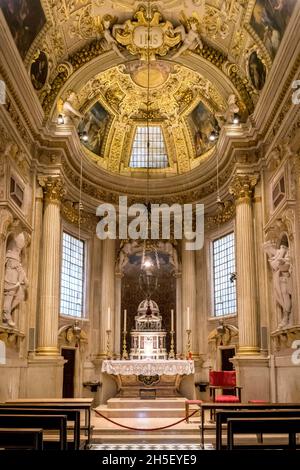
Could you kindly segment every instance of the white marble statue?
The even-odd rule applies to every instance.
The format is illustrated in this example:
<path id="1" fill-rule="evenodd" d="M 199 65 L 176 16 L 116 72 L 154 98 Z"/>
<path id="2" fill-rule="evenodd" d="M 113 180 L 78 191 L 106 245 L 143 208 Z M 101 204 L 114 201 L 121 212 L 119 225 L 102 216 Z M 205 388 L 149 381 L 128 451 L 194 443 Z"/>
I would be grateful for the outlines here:
<path id="1" fill-rule="evenodd" d="M 174 33 L 180 32 L 182 37 L 182 44 L 178 51 L 174 54 L 173 59 L 177 58 L 183 53 L 187 50 L 194 50 L 198 45 L 202 50 L 203 45 L 200 34 L 198 30 L 198 24 L 196 20 L 192 19 L 189 22 L 189 26 L 190 28 L 186 34 L 185 27 L 181 25 L 174 29 Z"/>
<path id="2" fill-rule="evenodd" d="M 3 319 L 3 323 L 5 323 L 14 328 L 15 324 L 12 316 L 14 311 L 25 298 L 28 285 L 28 281 L 21 262 L 21 254 L 26 243 L 24 233 L 22 232 L 13 237 L 9 242 L 7 248 L 5 263 L 4 292 Z"/>
<path id="3" fill-rule="evenodd" d="M 288 247 L 282 244 L 277 249 L 275 243 L 269 242 L 264 243 L 264 249 L 268 256 L 269 263 L 273 273 L 273 284 L 275 297 L 279 312 L 279 317 L 278 328 L 289 326 L 292 307 L 292 284 L 291 275 L 292 267 Z"/>
<path id="4" fill-rule="evenodd" d="M 77 99 L 76 94 L 73 90 L 69 90 L 69 93 L 68 91 L 65 101 L 61 98 L 58 100 L 57 105 L 58 114 L 64 115 L 69 117 L 72 118 L 77 118 L 81 119 L 84 117 L 76 108 L 75 104 Z"/>
<path id="5" fill-rule="evenodd" d="M 237 99 L 235 95 L 234 94 L 230 94 L 227 101 L 227 108 L 225 112 L 223 113 L 216 113 L 217 120 L 220 127 L 224 124 L 232 124 L 234 120 L 235 114 L 238 114 L 240 110 L 238 105 L 237 104 Z"/>
<path id="6" fill-rule="evenodd" d="M 117 55 L 123 59 L 125 58 L 124 56 L 119 49 L 117 43 L 110 30 L 110 26 L 111 26 L 110 20 L 104 18 L 103 23 L 103 36 L 109 48 L 110 49 L 114 51 Z"/>

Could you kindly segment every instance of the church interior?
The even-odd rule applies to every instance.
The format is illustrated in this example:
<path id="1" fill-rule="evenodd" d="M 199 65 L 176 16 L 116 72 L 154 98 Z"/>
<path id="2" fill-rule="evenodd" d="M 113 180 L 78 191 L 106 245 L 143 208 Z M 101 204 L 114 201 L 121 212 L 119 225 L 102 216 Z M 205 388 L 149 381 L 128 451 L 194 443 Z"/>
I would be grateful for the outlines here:
<path id="1" fill-rule="evenodd" d="M 300 1 L 294 0 L 71 0 L 0 0 L 0 448 L 127 449 L 150 445 L 168 449 L 300 448 Z M 155 233 L 154 212 L 163 223 Z M 200 237 L 192 249 L 191 235 Z"/>

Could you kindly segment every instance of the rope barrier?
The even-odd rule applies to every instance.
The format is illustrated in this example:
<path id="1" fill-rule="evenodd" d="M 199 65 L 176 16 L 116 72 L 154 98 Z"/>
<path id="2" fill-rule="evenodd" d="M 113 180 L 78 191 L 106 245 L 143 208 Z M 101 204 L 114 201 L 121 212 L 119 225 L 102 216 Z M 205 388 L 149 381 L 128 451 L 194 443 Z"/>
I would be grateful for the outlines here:
<path id="1" fill-rule="evenodd" d="M 95 409 L 93 411 L 101 417 L 110 422 L 122 428 L 135 431 L 147 432 L 151 432 L 156 431 L 167 429 L 179 424 L 187 419 L 191 418 L 194 414 L 198 412 L 200 410 L 196 410 L 191 413 L 188 417 L 184 417 L 184 418 L 172 424 L 166 426 L 155 428 L 135 428 L 124 425 L 121 424 L 116 422 L 105 416 Z"/>

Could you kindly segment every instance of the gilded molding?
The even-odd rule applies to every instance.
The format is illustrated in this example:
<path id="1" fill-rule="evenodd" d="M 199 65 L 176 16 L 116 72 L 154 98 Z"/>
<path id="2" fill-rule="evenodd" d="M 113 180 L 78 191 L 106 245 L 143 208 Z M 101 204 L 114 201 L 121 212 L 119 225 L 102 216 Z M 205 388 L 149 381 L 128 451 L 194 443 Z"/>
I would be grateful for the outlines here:
<path id="1" fill-rule="evenodd" d="M 67 201 L 61 205 L 61 214 L 64 220 L 79 227 L 79 210 L 75 208 L 71 202 Z M 85 230 L 94 231 L 96 227 L 98 220 L 96 216 L 90 213 L 84 211 L 80 211 L 80 224 Z"/>
<path id="2" fill-rule="evenodd" d="M 236 210 L 235 204 L 231 201 L 225 201 L 220 211 L 212 216 L 206 216 L 205 221 L 205 229 L 208 230 L 214 229 L 220 225 L 222 225 L 228 222 L 234 218 L 235 216 Z"/>

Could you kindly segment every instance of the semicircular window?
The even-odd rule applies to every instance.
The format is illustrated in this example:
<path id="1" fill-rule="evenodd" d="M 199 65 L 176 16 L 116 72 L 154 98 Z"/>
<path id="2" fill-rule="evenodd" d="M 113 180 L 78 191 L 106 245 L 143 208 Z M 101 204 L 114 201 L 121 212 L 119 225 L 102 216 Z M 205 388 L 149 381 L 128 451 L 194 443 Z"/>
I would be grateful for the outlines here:
<path id="1" fill-rule="evenodd" d="M 163 133 L 160 126 L 149 126 L 149 129 L 145 126 L 137 126 L 132 148 L 131 157 L 129 166 L 132 168 L 145 168 L 158 169 L 167 168 L 169 165 L 167 153 Z M 148 139 L 149 141 L 149 152 L 148 149 Z"/>

